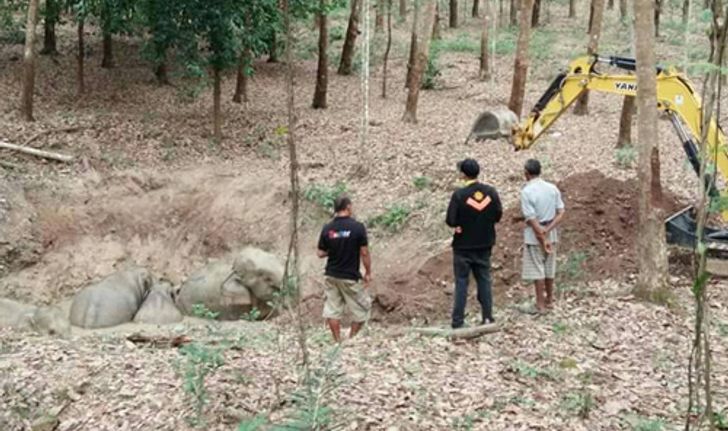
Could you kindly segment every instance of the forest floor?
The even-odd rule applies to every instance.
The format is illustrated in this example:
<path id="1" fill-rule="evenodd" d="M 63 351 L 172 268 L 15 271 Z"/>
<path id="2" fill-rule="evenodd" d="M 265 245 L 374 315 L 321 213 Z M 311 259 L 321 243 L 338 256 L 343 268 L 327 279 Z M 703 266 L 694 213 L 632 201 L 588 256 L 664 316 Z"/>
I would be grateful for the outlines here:
<path id="1" fill-rule="evenodd" d="M 367 144 L 362 152 L 359 142 L 362 105 L 359 75 L 343 77 L 334 73 L 345 22 L 345 10 L 333 12 L 329 110 L 312 111 L 316 39 L 309 26 L 298 31 L 296 72 L 297 138 L 305 192 L 302 240 L 305 303 L 310 321 L 318 323 L 322 263 L 312 253 L 325 214 L 321 197 L 344 187 L 354 199 L 356 215 L 370 225 L 375 266 L 376 321 L 366 335 L 333 354 L 325 330 L 312 325 L 309 338 L 316 368 L 329 356 L 343 376 L 326 402 L 349 429 L 675 429 L 683 421 L 692 303 L 684 260 L 675 252 L 671 274 L 676 299 L 670 309 L 642 303 L 628 295 L 635 273 L 636 191 L 634 153 L 614 151 L 622 99 L 608 95 L 592 95 L 588 118 L 565 114 L 531 151 L 516 153 L 504 142 L 462 144 L 478 112 L 507 104 L 516 32 L 505 27 L 497 33 L 493 81 L 477 81 L 480 20 L 469 19 L 459 30 L 444 30 L 439 50 L 437 89 L 421 92 L 417 125 L 402 123 L 408 23 L 396 23 L 387 100 L 380 98 L 382 35 L 375 36 Z M 21 122 L 17 111 L 22 45 L 0 46 L 0 139 L 78 156 L 77 164 L 55 164 L 2 151 L 0 218 L 22 241 L 7 268 L 0 265 L 0 295 L 38 304 L 57 303 L 127 261 L 135 261 L 176 282 L 207 261 L 251 243 L 284 254 L 288 234 L 288 161 L 281 129 L 285 124 L 285 65 L 256 61 L 247 104 L 238 105 L 224 99 L 224 141 L 211 138 L 210 91 L 174 75 L 175 87 L 158 87 L 133 38 L 117 41 L 115 70 L 98 69 L 100 40 L 88 53 L 87 95 L 75 96 L 72 28 L 60 30 L 61 56 L 39 60 L 35 123 Z M 1 429 L 23 429 L 41 415 L 57 413 L 61 429 L 182 429 L 194 413 L 180 377 L 186 358 L 175 350 L 138 347 L 125 340 L 123 331 L 112 334 L 75 334 L 71 340 L 55 340 L 6 332 L 0 337 Z M 456 177 L 455 162 L 467 156 L 480 160 L 485 181 L 496 185 L 507 209 L 494 259 L 496 315 L 504 330 L 475 342 L 454 343 L 403 333 L 404 324 L 446 324 L 452 297 L 448 233 L 442 217 Z M 185 335 L 208 345 L 235 345 L 223 352 L 225 363 L 208 381 L 210 402 L 205 413 L 211 429 L 231 429 L 240 418 L 262 413 L 279 422 L 294 410 L 287 400 L 299 388 L 294 328 L 285 316 L 269 323 L 185 324 L 157 331 Z M 520 226 L 513 222 L 525 159 L 540 158 L 547 177 L 563 188 L 568 212 L 560 255 L 559 305 L 551 315 L 536 318 L 528 314 L 530 290 L 518 280 Z M 548 3 L 532 42 L 526 107 L 533 105 L 555 74 L 584 49 L 586 38 L 582 21 L 568 21 L 563 3 Z M 666 213 L 691 204 L 697 183 L 668 121 L 660 121 L 661 161 Z M 705 44 L 697 28 L 684 43 L 677 8 L 664 13 L 657 58 L 668 64 L 699 58 Z M 728 337 L 725 282 L 712 283 L 717 409 L 727 409 L 725 344 Z M 628 55 L 631 36 L 615 10 L 607 12 L 601 52 Z M 224 82 L 224 95 L 233 95 L 234 75 Z M 578 16 L 586 16 L 588 5 L 579 1 Z M 367 167 L 365 176 L 356 175 L 362 163 Z"/>

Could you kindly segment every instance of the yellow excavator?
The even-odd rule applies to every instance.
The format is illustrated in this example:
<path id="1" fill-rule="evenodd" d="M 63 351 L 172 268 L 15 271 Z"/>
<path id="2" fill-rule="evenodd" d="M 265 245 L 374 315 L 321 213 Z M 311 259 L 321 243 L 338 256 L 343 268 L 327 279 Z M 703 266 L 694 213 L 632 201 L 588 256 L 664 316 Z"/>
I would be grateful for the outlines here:
<path id="1" fill-rule="evenodd" d="M 486 111 L 479 116 L 473 125 L 470 136 L 476 140 L 507 138 L 517 151 L 530 148 L 543 133 L 586 91 L 602 92 L 635 97 L 637 85 L 636 75 L 628 73 L 611 74 L 599 72 L 598 66 L 609 66 L 630 72 L 636 70 L 636 60 L 629 58 L 610 56 L 588 55 L 573 60 L 566 71 L 558 75 L 538 101 L 524 122 L 518 124 L 517 116 L 509 110 Z M 701 139 L 703 128 L 701 99 L 687 78 L 673 68 L 656 67 L 658 109 L 669 117 L 683 146 L 688 159 L 695 171 L 699 173 L 699 143 Z M 728 152 L 725 135 L 714 118 L 709 122 L 708 139 L 708 152 L 715 161 L 720 178 L 713 175 L 706 179 L 713 194 L 728 183 Z M 696 225 L 691 206 L 667 218 L 666 225 L 668 243 L 691 248 L 695 245 Z M 712 228 L 706 228 L 705 241 L 712 257 L 720 259 L 728 259 L 728 230 Z M 722 214 L 724 220 L 728 221 L 728 210 Z M 719 179 L 723 183 L 719 186 L 715 181 Z"/>

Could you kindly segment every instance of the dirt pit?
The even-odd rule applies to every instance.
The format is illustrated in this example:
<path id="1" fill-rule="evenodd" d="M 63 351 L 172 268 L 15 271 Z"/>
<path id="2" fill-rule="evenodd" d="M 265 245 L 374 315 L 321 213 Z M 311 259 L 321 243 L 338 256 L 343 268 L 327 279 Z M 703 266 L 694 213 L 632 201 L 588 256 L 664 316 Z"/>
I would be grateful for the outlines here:
<path id="1" fill-rule="evenodd" d="M 560 243 L 558 249 L 559 274 L 556 283 L 571 283 L 611 279 L 624 279 L 636 271 L 635 243 L 638 223 L 638 185 L 636 180 L 622 181 L 607 177 L 601 172 L 595 170 L 571 176 L 558 183 L 566 206 L 566 211 L 560 232 Z M 452 254 L 450 248 L 428 259 L 420 268 L 414 278 L 404 275 L 393 278 L 387 286 L 377 293 L 376 302 L 380 313 L 387 315 L 386 320 L 406 320 L 417 319 L 427 321 L 447 318 L 450 311 L 453 289 Z M 515 220 L 520 214 L 520 208 L 507 208 L 497 230 L 497 243 L 493 251 L 492 264 L 493 287 L 496 304 L 502 305 L 510 290 L 519 285 L 522 247 L 523 223 Z M 684 207 L 673 194 L 665 193 L 662 201 L 665 217 Z M 476 306 L 474 298 L 474 282 L 471 282 L 469 306 Z"/>

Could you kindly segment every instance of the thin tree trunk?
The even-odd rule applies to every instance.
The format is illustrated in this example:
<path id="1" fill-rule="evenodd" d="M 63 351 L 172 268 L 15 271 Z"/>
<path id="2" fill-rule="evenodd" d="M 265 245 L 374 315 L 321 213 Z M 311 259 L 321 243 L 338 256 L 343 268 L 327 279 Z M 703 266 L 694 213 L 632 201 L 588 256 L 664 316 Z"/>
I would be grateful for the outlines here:
<path id="1" fill-rule="evenodd" d="M 518 25 L 518 0 L 510 0 L 510 26 L 514 26 Z M 522 3 L 525 0 L 521 0 Z"/>
<path id="2" fill-rule="evenodd" d="M 385 4 L 385 0 L 377 0 L 376 8 L 375 21 L 375 30 L 374 28 L 375 33 L 381 33 L 384 29 Z"/>
<path id="3" fill-rule="evenodd" d="M 520 17 L 520 27 L 517 45 L 516 55 L 514 65 L 514 71 L 511 95 L 508 105 L 509 109 L 515 113 L 520 118 L 523 106 L 528 68 L 528 48 L 530 36 L 531 24 L 531 13 L 533 6 L 533 0 L 521 0 L 522 6 Z"/>
<path id="4" fill-rule="evenodd" d="M 636 40 L 637 88 L 636 100 L 638 116 L 638 139 L 639 151 L 638 174 L 640 194 L 639 205 L 639 227 L 637 240 L 638 272 L 637 282 L 634 289 L 636 296 L 656 300 L 663 293 L 667 286 L 667 258 L 664 222 L 659 208 L 662 196 L 660 180 L 659 150 L 658 143 L 656 79 L 655 66 L 655 43 L 653 14 L 654 0 L 634 0 L 634 8 Z"/>
<path id="5" fill-rule="evenodd" d="M 505 15 L 505 9 L 504 0 L 498 0 L 498 15 L 497 24 L 498 28 L 499 28 L 503 27 L 503 23 Z"/>
<path id="6" fill-rule="evenodd" d="M 441 38 L 441 27 L 440 23 L 441 19 L 439 4 L 439 0 L 436 3 L 436 9 L 434 22 L 432 35 L 432 39 L 435 40 L 440 40 Z"/>
<path id="7" fill-rule="evenodd" d="M 452 28 L 457 28 L 458 26 L 458 0 L 450 0 L 449 3 L 449 27 Z"/>
<path id="8" fill-rule="evenodd" d="M 327 54 L 328 42 L 328 19 L 325 11 L 327 0 L 319 0 L 320 11 L 318 15 L 319 25 L 318 63 L 316 84 L 315 89 L 312 106 L 315 109 L 327 109 L 328 67 L 328 58 Z M 383 6 L 379 0 L 377 14 L 380 14 L 379 6 Z"/>
<path id="9" fill-rule="evenodd" d="M 615 5 L 615 4 L 614 0 L 608 0 L 607 7 L 608 10 L 613 10 Z"/>
<path id="10" fill-rule="evenodd" d="M 420 5 L 419 1 L 414 1 L 414 9 L 412 27 L 411 40 L 408 60 L 407 67 L 407 71 L 405 83 L 405 88 L 411 88 L 414 79 L 413 79 L 418 49 L 418 29 L 420 18 Z"/>
<path id="11" fill-rule="evenodd" d="M 571 18 L 575 18 L 576 16 L 576 0 L 569 0 L 569 12 L 568 17 Z"/>
<path id="12" fill-rule="evenodd" d="M 168 69 L 166 60 L 164 60 L 155 67 L 154 72 L 157 82 L 161 85 L 169 85 L 170 83 L 168 75 Z"/>
<path id="13" fill-rule="evenodd" d="M 409 123 L 417 123 L 417 106 L 421 83 L 426 66 L 429 53 L 430 42 L 435 12 L 435 4 L 437 0 L 426 0 L 423 9 L 422 25 L 414 39 L 418 39 L 417 48 L 417 55 L 413 69 L 411 86 L 409 86 L 403 121 Z"/>
<path id="14" fill-rule="evenodd" d="M 690 6 L 690 0 L 683 0 L 682 9 L 682 22 L 685 26 L 688 22 Z"/>
<path id="15" fill-rule="evenodd" d="M 597 53 L 602 27 L 604 8 L 604 0 L 593 0 L 592 4 L 593 8 L 593 20 L 589 37 L 589 41 L 587 47 L 587 51 L 588 55 L 593 55 Z M 588 105 L 589 93 L 587 89 L 577 101 L 573 112 L 577 115 L 588 115 Z"/>
<path id="16" fill-rule="evenodd" d="M 587 33 L 591 35 L 594 16 L 594 4 L 595 0 L 590 0 L 590 9 L 588 23 Z"/>
<path id="17" fill-rule="evenodd" d="M 407 14 L 407 0 L 399 0 L 399 15 L 402 20 L 406 20 Z"/>
<path id="18" fill-rule="evenodd" d="M 236 87 L 234 95 L 232 99 L 234 103 L 248 103 L 248 70 L 250 59 L 250 50 L 246 47 L 240 57 L 237 70 Z"/>
<path id="19" fill-rule="evenodd" d="M 654 0 L 655 4 L 654 13 L 654 33 L 655 37 L 659 37 L 660 23 L 660 17 L 662 5 L 662 0 Z"/>
<path id="20" fill-rule="evenodd" d="M 79 96 L 85 93 L 85 79 L 84 70 L 85 50 L 84 27 L 85 22 L 85 18 L 80 18 L 78 22 L 77 29 L 77 41 L 78 45 L 77 62 L 77 90 Z"/>
<path id="21" fill-rule="evenodd" d="M 23 80 L 21 104 L 21 109 L 24 120 L 29 121 L 33 121 L 33 97 L 35 80 L 36 46 L 36 27 L 38 19 L 38 6 L 39 0 L 30 0 L 28 6 L 25 42 L 23 68 Z"/>
<path id="22" fill-rule="evenodd" d="M 473 14 L 471 14 L 473 18 L 477 18 L 480 16 L 479 9 L 480 4 L 480 0 L 473 0 L 472 13 Z"/>
<path id="23" fill-rule="evenodd" d="M 623 102 L 620 118 L 620 121 L 618 139 L 616 147 L 619 148 L 627 147 L 632 145 L 632 124 L 635 111 L 635 100 L 634 96 L 625 96 Z"/>
<path id="24" fill-rule="evenodd" d="M 388 62 L 392 44 L 392 4 L 393 0 L 387 0 L 387 43 L 383 59 L 382 89 L 382 98 L 387 98 L 387 89 L 388 67 Z"/>
<path id="25" fill-rule="evenodd" d="M 623 21 L 627 18 L 628 10 L 627 0 L 619 0 L 619 5 L 620 17 Z"/>
<path id="26" fill-rule="evenodd" d="M 338 74 L 343 75 L 350 75 L 352 72 L 352 66 L 356 40 L 359 31 L 358 26 L 362 0 L 351 0 L 351 10 L 345 40 L 343 46 L 340 64 L 338 70 Z"/>
<path id="27" fill-rule="evenodd" d="M 278 63 L 278 44 L 277 35 L 274 30 L 271 35 L 269 46 L 269 51 L 268 55 L 269 55 L 267 62 L 270 63 Z"/>
<path id="28" fill-rule="evenodd" d="M 113 68 L 113 41 L 111 33 L 104 33 L 102 41 L 103 49 L 103 54 L 101 66 L 103 68 Z"/>
<path id="29" fill-rule="evenodd" d="M 483 26 L 481 34 L 479 77 L 481 81 L 487 81 L 491 79 L 489 51 L 489 25 L 491 25 L 491 15 L 490 0 L 485 0 L 485 8 L 483 20 Z"/>
<path id="30" fill-rule="evenodd" d="M 541 0 L 535 0 L 532 12 L 531 26 L 534 27 L 538 27 L 539 25 L 540 18 Z"/>
<path id="31" fill-rule="evenodd" d="M 54 55 L 58 54 L 57 48 L 56 25 L 59 19 L 59 6 L 56 0 L 46 0 L 44 23 L 44 45 L 40 53 L 44 55 Z"/>
<path id="32" fill-rule="evenodd" d="M 214 139 L 218 142 L 222 142 L 222 122 L 221 99 L 221 84 L 222 76 L 221 70 L 217 68 L 213 68 L 213 111 L 214 133 Z"/>

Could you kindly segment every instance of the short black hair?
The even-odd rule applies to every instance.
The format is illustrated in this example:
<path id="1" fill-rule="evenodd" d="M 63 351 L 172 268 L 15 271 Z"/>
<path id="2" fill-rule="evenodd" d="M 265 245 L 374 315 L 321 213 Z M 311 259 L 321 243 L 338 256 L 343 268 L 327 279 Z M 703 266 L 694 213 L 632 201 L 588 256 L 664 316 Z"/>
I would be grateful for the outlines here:
<path id="1" fill-rule="evenodd" d="M 338 213 L 345 210 L 352 204 L 351 199 L 347 196 L 340 196 L 335 200 L 334 205 L 334 212 Z"/>
<path id="2" fill-rule="evenodd" d="M 480 167 L 477 161 L 471 158 L 467 158 L 458 163 L 457 166 L 460 172 L 461 172 L 466 176 L 473 179 L 477 178 L 480 172 Z"/>
<path id="3" fill-rule="evenodd" d="M 524 167 L 526 172 L 531 175 L 534 176 L 539 176 L 541 173 L 541 165 L 539 161 L 535 159 L 530 159 L 528 160 L 527 160 Z"/>

